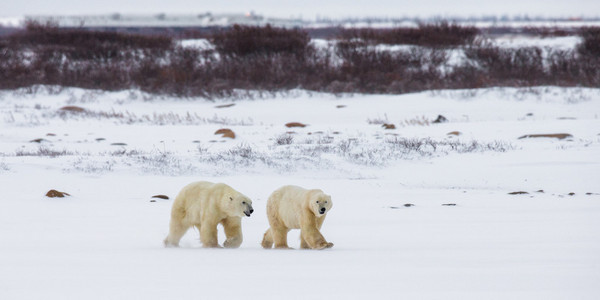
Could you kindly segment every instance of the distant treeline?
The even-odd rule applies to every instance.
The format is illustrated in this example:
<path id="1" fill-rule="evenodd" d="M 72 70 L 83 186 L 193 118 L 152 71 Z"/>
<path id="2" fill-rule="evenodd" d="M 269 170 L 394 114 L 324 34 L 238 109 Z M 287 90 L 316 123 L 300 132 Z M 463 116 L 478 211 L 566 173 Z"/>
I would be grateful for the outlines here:
<path id="1" fill-rule="evenodd" d="M 242 90 L 277 92 L 300 88 L 314 91 L 338 93 L 404 93 L 435 89 L 455 89 L 506 86 L 516 87 L 546 85 L 600 87 L 600 28 L 581 28 L 576 32 L 583 40 L 574 50 L 544 49 L 537 47 L 513 48 L 499 48 L 481 38 L 482 32 L 474 27 L 439 22 L 434 24 L 423 24 L 416 28 L 376 29 L 336 29 L 333 43 L 328 47 L 314 46 L 307 30 L 270 27 L 235 26 L 225 29 L 215 29 L 197 34 L 209 40 L 215 47 L 207 49 L 180 46 L 171 34 L 149 34 L 109 31 L 95 31 L 79 28 L 64 29 L 48 24 L 29 23 L 25 29 L 0 38 L 0 89 L 13 89 L 38 85 L 52 85 L 107 90 L 139 89 L 150 93 L 179 96 L 225 97 L 233 95 Z M 550 29 L 530 29 L 529 33 L 545 36 L 571 34 Z M 459 50 L 465 57 L 457 63 L 449 58 Z M 384 47 L 380 45 L 411 45 L 406 47 Z"/>

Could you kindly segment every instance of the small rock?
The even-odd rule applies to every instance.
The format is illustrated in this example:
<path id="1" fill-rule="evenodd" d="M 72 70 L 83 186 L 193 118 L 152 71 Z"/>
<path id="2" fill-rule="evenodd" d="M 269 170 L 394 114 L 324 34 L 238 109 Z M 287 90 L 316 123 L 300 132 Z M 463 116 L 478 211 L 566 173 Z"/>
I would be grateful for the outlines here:
<path id="1" fill-rule="evenodd" d="M 533 113 L 527 113 L 526 116 L 533 116 Z"/>
<path id="2" fill-rule="evenodd" d="M 235 134 L 232 130 L 227 128 L 222 128 L 224 129 L 220 129 L 215 132 L 215 135 L 222 134 L 222 137 L 226 137 L 228 138 L 235 139 L 236 135 Z"/>
<path id="3" fill-rule="evenodd" d="M 442 115 L 438 115 L 437 119 L 432 122 L 433 123 L 443 123 L 448 122 L 448 119 Z"/>
<path id="4" fill-rule="evenodd" d="M 399 209 L 399 207 L 395 206 L 391 206 L 388 208 L 393 209 Z"/>
<path id="5" fill-rule="evenodd" d="M 403 205 L 405 206 L 403 207 L 411 207 L 416 205 L 409 203 L 408 203 Z"/>
<path id="6" fill-rule="evenodd" d="M 199 140 L 196 140 L 192 141 L 192 143 L 201 143 L 201 141 Z"/>
<path id="7" fill-rule="evenodd" d="M 442 204 L 442 206 L 456 206 L 456 204 L 454 203 L 449 203 L 445 204 Z"/>
<path id="8" fill-rule="evenodd" d="M 70 194 L 65 192 L 61 192 L 53 189 L 51 190 L 49 190 L 46 194 L 46 196 L 52 198 L 59 197 L 61 198 L 66 196 L 70 196 Z"/>
<path id="9" fill-rule="evenodd" d="M 569 196 L 573 196 L 576 194 L 573 192 L 568 193 Z"/>
<path id="10" fill-rule="evenodd" d="M 149 201 L 151 202 L 157 202 L 157 201 L 153 199 L 151 200 Z"/>
<path id="11" fill-rule="evenodd" d="M 46 142 L 47 140 L 40 138 L 32 140 L 29 142 L 34 143 L 39 143 Z"/>
<path id="12" fill-rule="evenodd" d="M 119 142 L 117 143 L 112 143 L 109 145 L 116 146 L 128 146 L 126 145 L 128 144 Z"/>
<path id="13" fill-rule="evenodd" d="M 231 104 L 218 105 L 214 107 L 216 108 L 226 108 L 231 107 L 235 105 L 235 103 L 231 103 Z"/>
<path id="14" fill-rule="evenodd" d="M 332 134 L 337 135 L 341 134 L 340 133 L 339 131 L 333 131 Z"/>
<path id="15" fill-rule="evenodd" d="M 289 128 L 296 127 L 300 127 L 302 128 L 307 126 L 308 125 L 298 122 L 289 122 L 291 123 L 286 123 L 285 126 Z"/>
<path id="16" fill-rule="evenodd" d="M 517 191 L 508 193 L 510 195 L 514 195 L 525 194 L 529 194 L 528 192 L 522 191 Z"/>
<path id="17" fill-rule="evenodd" d="M 96 138 L 96 142 L 97 140 L 98 142 L 106 140 L 105 138 Z"/>
<path id="18" fill-rule="evenodd" d="M 396 129 L 396 126 L 393 124 L 384 123 L 382 126 L 384 129 Z"/>
<path id="19" fill-rule="evenodd" d="M 169 198 L 169 197 L 165 195 L 155 195 L 153 196 L 152 197 L 152 198 L 156 198 L 166 200 L 170 199 Z"/>
<path id="20" fill-rule="evenodd" d="M 340 108 L 344 108 L 347 106 L 345 105 L 338 105 L 335 107 L 339 109 Z"/>
<path id="21" fill-rule="evenodd" d="M 447 135 L 451 135 L 458 136 L 462 134 L 461 132 L 457 131 L 454 131 L 447 133 Z"/>
<path id="22" fill-rule="evenodd" d="M 78 113 L 81 113 L 86 111 L 85 109 L 77 106 L 65 106 L 61 108 L 58 110 L 62 111 Z"/>
<path id="23" fill-rule="evenodd" d="M 535 191 L 539 193 L 544 193 L 544 190 L 540 189 L 540 190 Z"/>
<path id="24" fill-rule="evenodd" d="M 47 133 L 46 136 L 56 136 L 56 134 L 52 133 Z"/>

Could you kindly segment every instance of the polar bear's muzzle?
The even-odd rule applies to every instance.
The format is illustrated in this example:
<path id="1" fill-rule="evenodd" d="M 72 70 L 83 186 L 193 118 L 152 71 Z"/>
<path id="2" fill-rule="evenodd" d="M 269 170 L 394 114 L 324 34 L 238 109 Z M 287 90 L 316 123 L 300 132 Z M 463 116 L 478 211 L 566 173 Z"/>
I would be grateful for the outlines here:
<path id="1" fill-rule="evenodd" d="M 246 205 L 246 210 L 244 210 L 244 214 L 249 217 L 251 216 L 251 215 L 254 211 L 251 205 Z"/>

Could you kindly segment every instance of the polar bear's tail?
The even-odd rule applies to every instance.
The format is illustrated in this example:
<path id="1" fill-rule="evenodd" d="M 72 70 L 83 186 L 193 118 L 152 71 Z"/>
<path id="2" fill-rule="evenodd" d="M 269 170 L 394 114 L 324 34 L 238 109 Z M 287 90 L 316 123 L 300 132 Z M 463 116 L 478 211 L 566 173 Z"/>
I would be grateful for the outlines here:
<path id="1" fill-rule="evenodd" d="M 263 239 L 261 244 L 263 248 L 268 249 L 272 248 L 273 242 L 274 244 L 273 238 L 271 233 L 271 229 L 269 228 L 264 234 Z"/>

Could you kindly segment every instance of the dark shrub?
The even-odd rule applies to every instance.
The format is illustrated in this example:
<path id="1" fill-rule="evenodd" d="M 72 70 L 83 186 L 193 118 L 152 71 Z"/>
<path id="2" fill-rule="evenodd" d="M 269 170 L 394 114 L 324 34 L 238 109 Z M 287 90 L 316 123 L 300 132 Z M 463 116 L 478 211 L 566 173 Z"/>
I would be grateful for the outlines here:
<path id="1" fill-rule="evenodd" d="M 214 34 L 210 39 L 220 54 L 230 56 L 241 56 L 255 54 L 269 55 L 279 53 L 284 53 L 300 55 L 304 55 L 307 49 L 310 39 L 307 33 L 298 29 L 275 28 L 268 25 L 264 27 L 234 25 L 231 29 L 218 32 Z"/>
<path id="2" fill-rule="evenodd" d="M 600 27 L 588 27 L 586 28 L 582 28 L 581 33 L 583 40 L 581 44 L 577 47 L 577 51 L 582 55 L 594 57 L 600 59 Z"/>
<path id="3" fill-rule="evenodd" d="M 456 24 L 450 24 L 446 21 L 433 24 L 421 24 L 416 28 L 373 29 L 372 28 L 354 29 L 349 29 L 342 31 L 341 36 L 342 40 L 348 40 L 359 39 L 372 44 L 401 44 L 416 45 L 432 47 L 449 47 L 470 44 L 475 38 L 479 31 L 478 29 L 472 26 L 460 26 Z"/>

